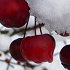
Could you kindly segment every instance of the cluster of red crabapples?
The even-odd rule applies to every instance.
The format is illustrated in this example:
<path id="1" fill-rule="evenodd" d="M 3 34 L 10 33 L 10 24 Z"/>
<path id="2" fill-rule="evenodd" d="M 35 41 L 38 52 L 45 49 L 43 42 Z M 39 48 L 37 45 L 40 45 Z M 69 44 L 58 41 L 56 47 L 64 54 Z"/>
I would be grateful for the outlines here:
<path id="1" fill-rule="evenodd" d="M 40 35 L 30 36 L 22 38 L 17 39 L 12 42 L 10 46 L 10 53 L 15 60 L 23 62 L 32 61 L 37 62 L 35 63 L 47 62 L 45 61 L 52 62 L 53 58 L 53 53 L 55 46 L 55 41 L 53 37 L 51 35 L 47 34 L 42 34 Z M 29 7 L 27 2 L 24 0 L 0 0 L 0 20 L 1 24 L 5 26 L 5 27 L 12 28 L 18 28 L 23 26 L 27 23 L 28 23 L 29 18 L 30 16 L 30 12 L 29 14 L 30 7 Z"/>
<path id="2" fill-rule="evenodd" d="M 54 39 L 51 35 L 47 34 L 41 34 L 43 35 L 29 36 L 24 38 L 20 38 L 13 41 L 10 46 L 10 52 L 13 58 L 17 60 L 22 62 L 27 61 L 32 61 L 36 63 L 48 62 L 46 61 L 51 62 L 53 61 L 53 52 L 55 47 L 55 43 Z"/>
<path id="3" fill-rule="evenodd" d="M 38 63 L 45 62 L 49 61 L 47 62 L 52 62 L 53 60 L 53 54 L 55 47 L 55 41 L 53 37 L 51 35 L 47 34 L 40 34 L 42 35 L 29 36 L 22 38 L 17 39 L 12 42 L 10 46 L 10 53 L 12 57 L 16 60 L 21 62 L 25 62 L 32 61 Z M 0 20 L 1 24 L 5 26 L 6 27 L 11 28 L 15 28 L 13 27 L 18 28 L 23 26 L 27 23 L 28 23 L 29 18 L 30 16 L 30 12 L 29 14 L 30 7 L 29 7 L 27 2 L 24 0 L 0 0 Z M 60 59 L 61 59 L 63 65 L 68 64 L 70 64 L 69 61 L 69 59 L 68 60 L 68 61 L 65 59 L 70 57 L 66 56 L 68 55 L 64 52 L 63 53 L 61 49 L 60 55 Z M 67 50 L 63 50 L 65 51 L 68 52 L 69 50 L 66 51 Z M 68 35 L 66 32 L 65 35 Z"/>

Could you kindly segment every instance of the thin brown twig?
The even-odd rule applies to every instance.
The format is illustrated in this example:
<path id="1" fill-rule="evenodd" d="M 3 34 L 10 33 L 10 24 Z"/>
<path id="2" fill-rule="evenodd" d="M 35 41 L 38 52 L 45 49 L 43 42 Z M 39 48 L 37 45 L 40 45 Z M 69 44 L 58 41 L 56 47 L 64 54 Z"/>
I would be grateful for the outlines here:
<path id="1" fill-rule="evenodd" d="M 9 35 L 12 36 L 20 33 L 24 34 L 25 28 L 21 28 L 19 29 L 15 29 L 15 31 L 14 31 Z M 26 31 L 29 31 L 35 29 L 35 26 L 31 27 L 28 27 Z M 39 28 L 39 25 L 38 23 L 36 26 L 36 29 Z M 45 25 L 43 24 L 44 23 L 40 24 L 41 27 Z M 3 30 L 2 33 L 3 34 L 4 34 Z M 7 33 L 6 32 L 6 34 L 7 34 Z"/>
<path id="2" fill-rule="evenodd" d="M 13 66 L 11 64 L 19 65 L 24 66 L 22 65 L 17 63 L 11 62 L 10 61 L 10 66 Z M 8 63 L 4 60 L 1 60 L 0 58 L 0 61 Z"/>
<path id="3" fill-rule="evenodd" d="M 10 62 L 9 62 L 7 68 L 7 70 L 9 70 L 9 68 Z M 11 57 L 9 61 L 10 61 L 11 61 L 12 57 Z"/>

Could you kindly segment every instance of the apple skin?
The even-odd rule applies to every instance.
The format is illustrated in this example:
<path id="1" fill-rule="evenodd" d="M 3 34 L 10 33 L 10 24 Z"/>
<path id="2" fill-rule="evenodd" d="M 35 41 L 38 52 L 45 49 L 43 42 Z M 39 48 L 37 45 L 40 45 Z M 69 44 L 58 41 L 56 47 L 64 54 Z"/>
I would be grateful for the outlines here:
<path id="1" fill-rule="evenodd" d="M 70 43 L 69 45 L 65 45 L 61 50 L 60 53 L 60 57 L 61 63 L 65 65 L 66 63 L 66 65 L 70 65 Z"/>
<path id="2" fill-rule="evenodd" d="M 24 26 L 28 22 L 30 14 L 29 12 L 30 9 L 27 3 L 25 0 L 6 0 L 6 1 L 4 0 L 4 1 L 0 1 L 1 6 L 4 6 L 4 9 L 2 9 L 2 7 L 0 7 L 0 10 L 2 10 L 0 11 L 0 21 L 2 25 L 4 25 L 5 27 L 12 28 L 12 27 L 18 28 Z M 8 5 L 6 6 L 6 4 Z M 6 10 L 6 13 L 5 10 Z M 8 2 L 8 1 L 10 1 Z M 5 1 L 5 2 L 4 1 Z M 2 3 L 2 4 L 1 3 Z M 5 13 L 5 14 L 4 14 Z"/>
<path id="3" fill-rule="evenodd" d="M 16 0 L 0 0 L 0 20 L 1 18 L 5 18 L 5 17 L 14 15 L 16 12 L 17 10 L 18 12 L 18 3 L 17 5 Z"/>
<path id="4" fill-rule="evenodd" d="M 25 62 L 26 61 L 22 56 L 20 52 L 20 46 L 22 39 L 23 38 L 20 38 L 15 40 L 11 43 L 10 48 L 10 53 L 12 57 L 16 60 L 21 62 Z"/>
<path id="5" fill-rule="evenodd" d="M 55 47 L 55 41 L 53 37 L 51 35 L 47 34 L 43 34 L 43 35 L 29 36 L 22 40 L 20 47 L 21 53 L 24 58 L 26 58 L 26 60 L 32 61 L 36 63 L 46 62 L 49 61 L 47 62 L 52 62 L 53 60 L 53 54 Z"/>

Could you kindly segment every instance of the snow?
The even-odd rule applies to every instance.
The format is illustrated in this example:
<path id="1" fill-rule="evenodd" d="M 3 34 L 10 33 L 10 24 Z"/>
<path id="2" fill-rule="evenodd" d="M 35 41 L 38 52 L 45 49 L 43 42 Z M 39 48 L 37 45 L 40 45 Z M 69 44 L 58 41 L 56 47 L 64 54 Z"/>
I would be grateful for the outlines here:
<path id="1" fill-rule="evenodd" d="M 11 38 L 9 36 L 2 34 L 4 35 L 0 34 L 0 51 L 4 51 L 8 50 L 11 43 Z"/>
<path id="2" fill-rule="evenodd" d="M 58 33 L 62 33 L 66 31 L 68 32 L 66 33 L 70 33 L 70 0 L 26 0 L 28 3 L 30 7 L 30 11 L 31 15 L 32 15 L 36 17 L 37 17 L 37 22 L 40 23 L 45 23 L 46 28 L 51 32 L 52 31 L 57 31 Z"/>

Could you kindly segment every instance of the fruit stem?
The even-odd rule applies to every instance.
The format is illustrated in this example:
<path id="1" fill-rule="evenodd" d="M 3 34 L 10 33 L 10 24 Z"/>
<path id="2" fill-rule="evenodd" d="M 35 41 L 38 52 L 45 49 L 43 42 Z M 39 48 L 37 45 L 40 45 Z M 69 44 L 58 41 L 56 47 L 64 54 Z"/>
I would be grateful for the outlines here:
<path id="1" fill-rule="evenodd" d="M 27 21 L 24 33 L 24 39 L 26 34 L 28 23 Z"/>
<path id="2" fill-rule="evenodd" d="M 41 36 L 42 34 L 41 24 L 39 22 L 39 25 Z"/>
<path id="3" fill-rule="evenodd" d="M 36 35 L 36 16 L 35 19 L 35 29 L 34 27 L 35 31 L 35 37 Z"/>

